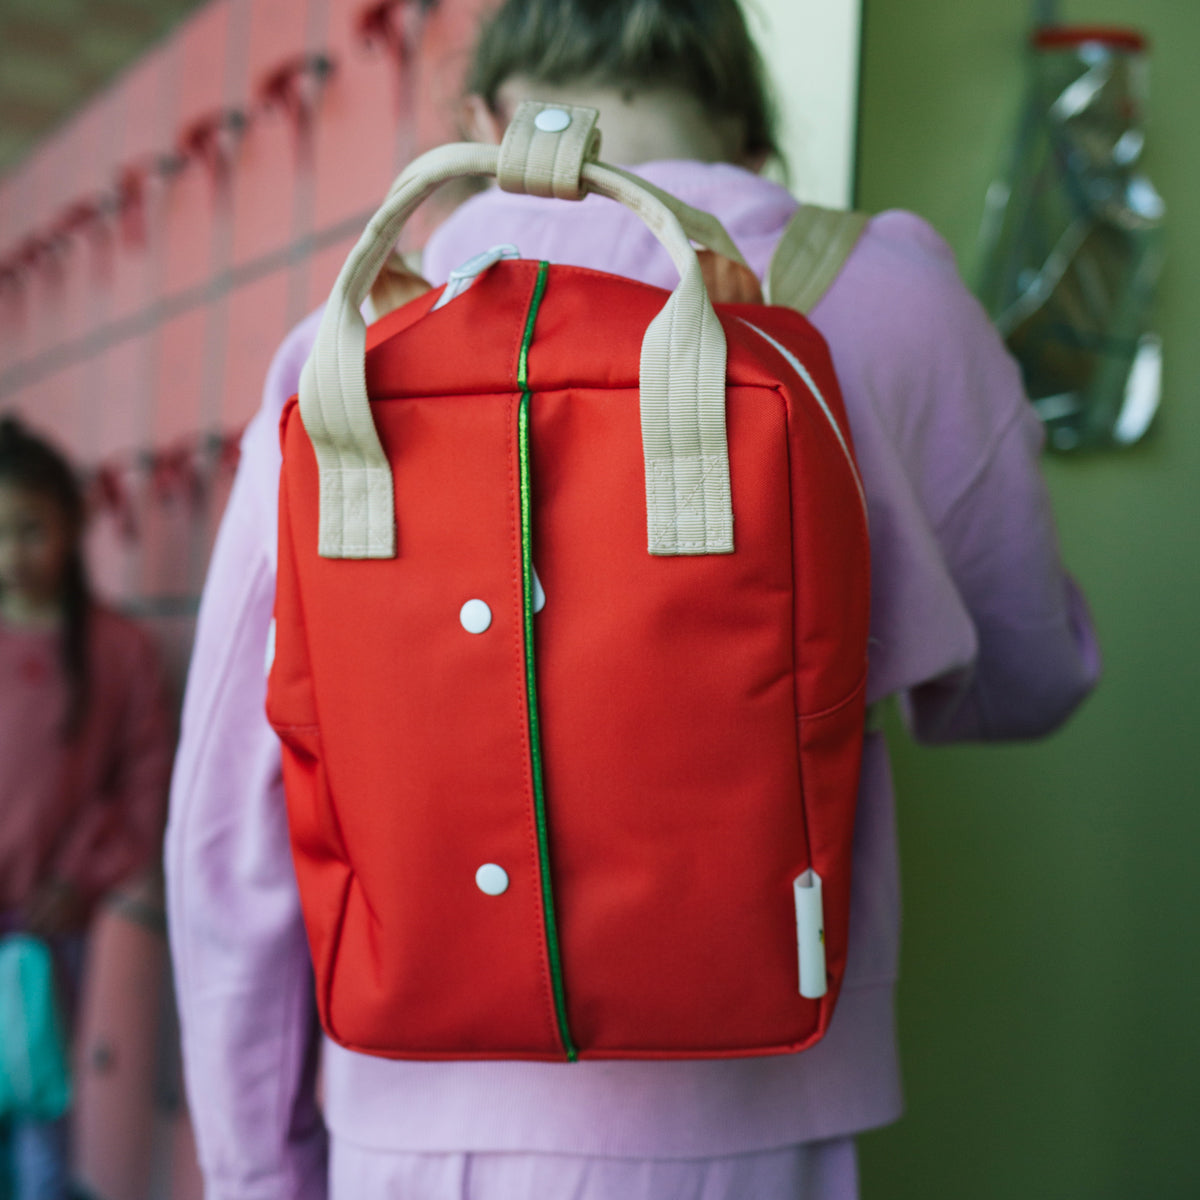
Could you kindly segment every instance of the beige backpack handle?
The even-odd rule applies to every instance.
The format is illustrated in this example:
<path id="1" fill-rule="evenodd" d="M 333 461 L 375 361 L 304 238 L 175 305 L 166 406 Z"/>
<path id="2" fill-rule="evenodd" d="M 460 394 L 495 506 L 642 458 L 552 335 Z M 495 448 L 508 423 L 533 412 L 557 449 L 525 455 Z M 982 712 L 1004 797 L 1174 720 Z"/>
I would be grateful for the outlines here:
<path id="1" fill-rule="evenodd" d="M 349 256 L 336 281 L 300 382 L 300 413 L 318 459 L 320 497 L 319 554 L 334 558 L 385 558 L 396 554 L 394 491 L 391 469 L 375 429 L 365 385 L 364 360 L 366 326 L 359 309 L 409 216 L 436 188 L 453 179 L 473 175 L 498 176 L 503 187 L 576 200 L 591 191 L 622 202 L 640 216 L 668 251 L 682 279 L 645 332 L 641 352 L 639 387 L 645 473 L 649 553 L 657 555 L 731 553 L 733 548 L 729 462 L 725 423 L 725 338 L 706 291 L 697 257 L 677 214 L 681 209 L 691 232 L 717 244 L 709 248 L 742 260 L 718 223 L 695 220 L 686 206 L 671 205 L 633 176 L 590 160 L 598 149 L 595 110 L 529 102 L 521 105 L 500 147 L 466 144 L 444 146 L 419 157 L 399 178 Z"/>

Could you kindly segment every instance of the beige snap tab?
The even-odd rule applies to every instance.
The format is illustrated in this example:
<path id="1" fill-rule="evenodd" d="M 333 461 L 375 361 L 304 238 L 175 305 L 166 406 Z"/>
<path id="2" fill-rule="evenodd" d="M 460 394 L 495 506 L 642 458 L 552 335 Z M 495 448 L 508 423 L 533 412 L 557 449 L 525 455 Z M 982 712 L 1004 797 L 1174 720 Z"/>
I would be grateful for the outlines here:
<path id="1" fill-rule="evenodd" d="M 564 110 L 555 108 L 541 110 L 534 118 L 535 127 L 542 132 L 557 133 L 566 129 L 571 123 L 570 114 Z"/>

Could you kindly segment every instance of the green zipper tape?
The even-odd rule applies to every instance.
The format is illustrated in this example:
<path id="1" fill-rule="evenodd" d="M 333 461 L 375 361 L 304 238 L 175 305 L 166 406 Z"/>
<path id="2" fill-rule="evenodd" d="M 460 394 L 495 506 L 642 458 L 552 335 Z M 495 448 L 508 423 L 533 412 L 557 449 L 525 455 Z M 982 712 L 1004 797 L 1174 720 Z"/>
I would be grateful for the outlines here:
<path id="1" fill-rule="evenodd" d="M 531 478 L 529 436 L 529 394 L 527 372 L 528 355 L 537 315 L 545 290 L 549 263 L 541 262 L 527 317 L 518 363 L 518 386 L 521 391 L 518 413 L 518 445 L 525 659 L 530 745 L 544 919 L 558 1029 L 568 1060 L 577 1061 L 578 1053 L 571 1036 L 567 1018 L 560 946 L 553 899 L 536 681 L 534 638 Z"/>

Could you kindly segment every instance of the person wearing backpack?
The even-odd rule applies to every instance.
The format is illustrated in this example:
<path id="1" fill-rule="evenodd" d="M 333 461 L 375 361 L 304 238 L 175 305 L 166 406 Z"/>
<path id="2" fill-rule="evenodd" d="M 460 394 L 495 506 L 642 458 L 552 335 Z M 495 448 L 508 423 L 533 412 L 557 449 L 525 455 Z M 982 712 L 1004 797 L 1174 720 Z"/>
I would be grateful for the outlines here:
<path id="1" fill-rule="evenodd" d="M 883 734 L 870 728 L 864 742 L 854 843 L 849 957 L 836 1012 L 824 1040 L 799 1055 L 662 1061 L 415 1061 L 364 1054 L 317 1035 L 311 964 L 289 844 L 278 743 L 263 711 L 275 587 L 280 415 L 317 336 L 319 312 L 289 334 L 270 366 L 261 410 L 251 424 L 205 590 L 184 713 L 167 840 L 168 897 L 190 1101 L 210 1198 L 322 1197 L 797 1197 L 846 1200 L 859 1194 L 853 1135 L 896 1119 L 902 1109 L 892 1010 L 898 951 L 899 895 L 892 791 Z M 1100 661 L 1083 599 L 1064 571 L 1037 459 L 1042 439 L 1013 362 L 957 274 L 950 250 L 919 217 L 895 211 L 872 218 L 810 316 L 828 344 L 844 396 L 870 517 L 872 584 L 867 702 L 897 695 L 914 736 L 930 742 L 1039 736 L 1060 725 L 1096 682 Z M 735 0 L 698 4 L 680 0 L 508 0 L 482 31 L 470 78 L 465 118 L 477 140 L 498 142 L 519 101 L 533 98 L 599 109 L 605 160 L 631 167 L 657 187 L 719 218 L 758 279 L 798 206 L 785 190 L 754 173 L 775 148 L 760 67 Z M 471 256 L 509 242 L 525 257 L 588 267 L 671 288 L 679 279 L 670 260 L 635 215 L 599 196 L 572 203 L 489 190 L 466 202 L 434 233 L 424 251 L 421 274 L 438 285 Z M 745 276 L 710 260 L 709 286 L 748 300 Z"/>

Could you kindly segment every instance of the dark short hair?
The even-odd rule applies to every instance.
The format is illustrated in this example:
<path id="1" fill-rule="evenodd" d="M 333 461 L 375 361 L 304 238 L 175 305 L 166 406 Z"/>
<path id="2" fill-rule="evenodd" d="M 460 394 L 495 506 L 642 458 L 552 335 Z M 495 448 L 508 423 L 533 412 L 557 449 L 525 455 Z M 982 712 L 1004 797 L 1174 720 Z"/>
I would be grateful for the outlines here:
<path id="1" fill-rule="evenodd" d="M 762 63 L 737 0 L 505 0 L 481 29 L 466 87 L 495 109 L 498 91 L 506 80 L 519 75 L 536 84 L 620 87 L 675 86 L 698 99 L 715 119 L 734 118 L 744 123 L 744 153 L 778 155 L 774 110 Z"/>

